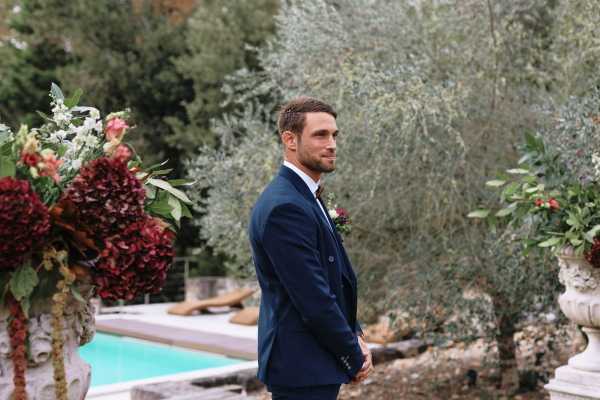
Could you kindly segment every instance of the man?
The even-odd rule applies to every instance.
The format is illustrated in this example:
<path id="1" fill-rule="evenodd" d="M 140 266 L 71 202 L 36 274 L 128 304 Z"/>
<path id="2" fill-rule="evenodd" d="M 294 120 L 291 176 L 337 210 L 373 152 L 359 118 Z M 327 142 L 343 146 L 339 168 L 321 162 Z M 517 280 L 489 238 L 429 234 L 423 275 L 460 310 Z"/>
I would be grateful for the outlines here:
<path id="1" fill-rule="evenodd" d="M 333 222 L 329 217 L 318 193 L 322 173 L 334 172 L 336 159 L 337 115 L 329 105 L 313 98 L 301 97 L 285 105 L 279 113 L 278 128 L 284 149 L 284 164 L 277 175 L 260 196 L 252 212 L 249 233 L 256 271 L 262 293 L 258 327 L 259 367 L 258 376 L 272 394 L 274 400 L 335 400 L 342 383 L 363 381 L 373 370 L 371 355 L 362 336 L 362 332 L 356 318 L 357 295 L 356 278 Z"/>

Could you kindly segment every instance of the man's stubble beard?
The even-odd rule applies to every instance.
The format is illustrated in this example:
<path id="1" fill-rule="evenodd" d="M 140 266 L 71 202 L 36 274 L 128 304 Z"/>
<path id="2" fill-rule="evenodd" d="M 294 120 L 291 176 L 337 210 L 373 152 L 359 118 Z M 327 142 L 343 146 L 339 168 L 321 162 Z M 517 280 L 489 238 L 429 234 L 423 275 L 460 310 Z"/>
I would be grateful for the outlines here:
<path id="1" fill-rule="evenodd" d="M 320 173 L 329 173 L 335 171 L 335 162 L 333 162 L 331 167 L 326 166 L 320 159 L 314 159 L 310 157 L 305 156 L 303 152 L 298 152 L 298 161 L 304 166 L 312 171 Z"/>

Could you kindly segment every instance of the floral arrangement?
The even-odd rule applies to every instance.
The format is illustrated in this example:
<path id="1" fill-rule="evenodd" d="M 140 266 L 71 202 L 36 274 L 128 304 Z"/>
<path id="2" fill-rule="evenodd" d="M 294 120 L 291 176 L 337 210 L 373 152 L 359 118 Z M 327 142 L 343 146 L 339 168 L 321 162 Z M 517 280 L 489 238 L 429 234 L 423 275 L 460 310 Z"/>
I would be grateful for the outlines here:
<path id="1" fill-rule="evenodd" d="M 329 215 L 332 220 L 333 221 L 338 232 L 342 234 L 350 234 L 351 230 L 351 222 L 350 217 L 348 212 L 345 208 L 336 206 L 338 205 L 334 203 L 334 198 L 332 195 L 328 195 L 327 200 L 327 207 Z"/>
<path id="2" fill-rule="evenodd" d="M 44 125 L 31 129 L 23 125 L 15 134 L 6 126 L 0 124 L 0 286 L 3 304 L 7 306 L 10 315 L 8 323 L 14 372 L 14 400 L 26 399 L 25 382 L 28 313 L 32 304 L 51 301 L 52 322 L 52 352 L 57 399 L 67 399 L 64 363 L 62 330 L 65 304 L 70 297 L 85 302 L 78 288 L 83 284 L 93 287 L 100 298 L 129 300 L 139 295 L 160 290 L 174 255 L 173 240 L 181 218 L 191 216 L 187 206 L 191 201 L 177 186 L 189 184 L 186 180 L 165 180 L 160 177 L 170 173 L 171 169 L 163 169 L 164 163 L 147 167 L 124 139 L 132 128 L 128 110 L 110 114 L 103 119 L 96 108 L 78 106 L 81 91 L 66 99 L 58 86 L 52 84 L 51 95 L 52 115 L 43 115 Z M 50 288 L 41 282 L 55 282 Z"/>
<path id="3" fill-rule="evenodd" d="M 496 179 L 488 181 L 485 185 L 500 190 L 500 205 L 480 209 L 470 213 L 468 217 L 485 219 L 493 229 L 501 219 L 514 228 L 522 241 L 526 250 L 535 248 L 550 249 L 557 253 L 571 247 L 575 255 L 585 257 L 593 267 L 600 268 L 600 117 L 598 113 L 600 102 L 599 94 L 595 93 L 587 99 L 573 99 L 560 109 L 547 111 L 548 125 L 535 134 L 526 134 L 521 158 L 517 168 L 510 169 Z"/>

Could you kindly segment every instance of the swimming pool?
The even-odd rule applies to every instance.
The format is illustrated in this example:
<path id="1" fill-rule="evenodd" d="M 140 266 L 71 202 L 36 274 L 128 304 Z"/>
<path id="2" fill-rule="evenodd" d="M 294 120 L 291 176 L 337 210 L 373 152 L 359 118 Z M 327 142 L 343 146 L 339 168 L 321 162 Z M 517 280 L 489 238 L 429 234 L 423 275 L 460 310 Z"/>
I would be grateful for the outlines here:
<path id="1" fill-rule="evenodd" d="M 82 358 L 92 366 L 92 375 L 91 386 L 95 387 L 103 385 L 156 377 L 178 373 L 237 364 L 244 362 L 244 361 L 213 354 L 163 345 L 123 336 L 118 336 L 102 333 L 96 333 L 92 342 L 80 348 L 79 352 Z"/>

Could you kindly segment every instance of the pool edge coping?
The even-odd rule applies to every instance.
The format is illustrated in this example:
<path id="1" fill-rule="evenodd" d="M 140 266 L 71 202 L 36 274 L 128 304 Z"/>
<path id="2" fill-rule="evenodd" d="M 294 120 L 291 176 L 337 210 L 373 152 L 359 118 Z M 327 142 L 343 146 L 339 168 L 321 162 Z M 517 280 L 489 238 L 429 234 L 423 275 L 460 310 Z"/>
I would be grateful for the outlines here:
<path id="1" fill-rule="evenodd" d="M 257 370 L 258 366 L 258 361 L 249 361 L 238 364 L 185 372 L 162 376 L 112 384 L 102 385 L 94 388 L 90 388 L 85 399 L 91 399 L 95 398 L 100 399 L 105 396 L 127 393 L 135 386 L 142 385 L 166 382 L 173 382 L 190 380 L 220 375 L 229 373 L 253 370 Z"/>
<path id="2" fill-rule="evenodd" d="M 190 337 L 186 338 L 173 336 L 171 333 L 165 334 L 164 329 L 172 328 L 166 325 L 135 320 L 126 320 L 130 323 L 139 325 L 135 329 L 127 326 L 115 325 L 115 322 L 120 322 L 125 319 L 115 318 L 96 321 L 96 330 L 99 332 L 131 337 L 144 340 L 188 349 L 201 351 L 249 361 L 254 361 L 258 359 L 257 349 L 258 345 L 256 339 L 241 338 L 221 333 L 205 332 L 183 328 L 178 328 L 176 331 L 180 333 L 184 331 L 189 332 Z M 233 347 L 225 342 L 221 342 L 217 340 L 205 341 L 191 338 L 202 338 L 202 335 L 214 338 L 226 338 L 238 342 L 247 342 L 252 345 L 251 350 Z M 140 325 L 145 325 L 145 332 L 142 332 Z"/>

